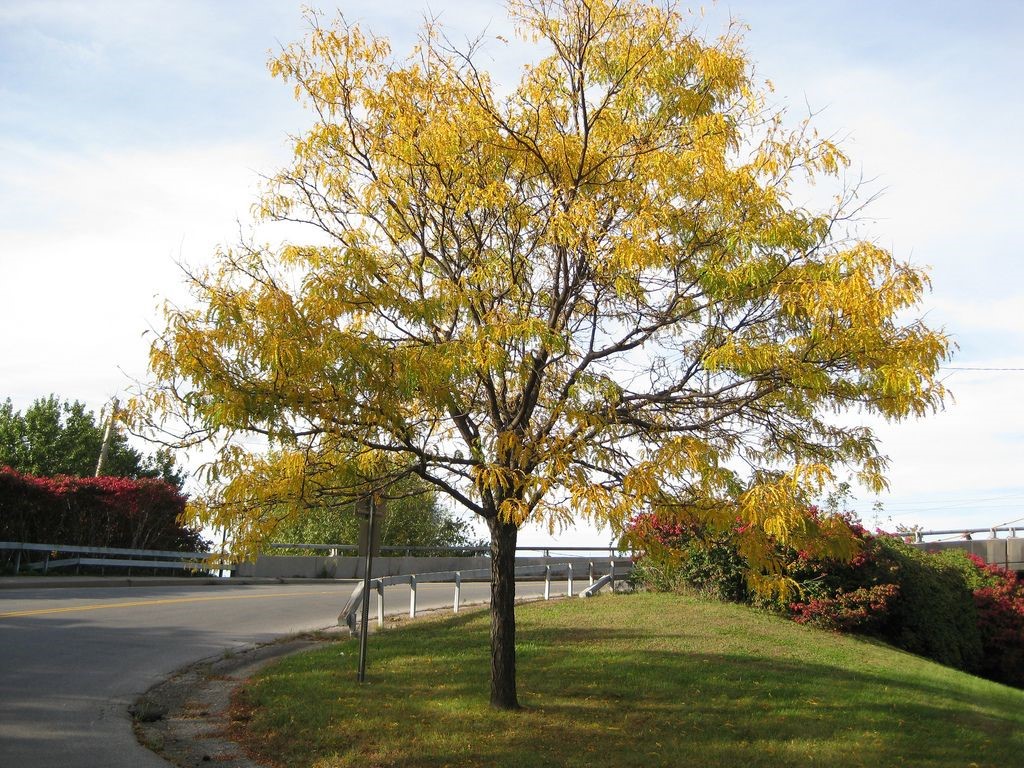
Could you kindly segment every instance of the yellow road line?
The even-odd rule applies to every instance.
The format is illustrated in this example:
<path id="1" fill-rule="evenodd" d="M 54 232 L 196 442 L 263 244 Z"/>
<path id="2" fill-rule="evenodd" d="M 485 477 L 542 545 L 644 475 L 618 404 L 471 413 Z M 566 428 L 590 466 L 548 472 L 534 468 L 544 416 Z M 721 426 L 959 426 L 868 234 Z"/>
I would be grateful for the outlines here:
<path id="1" fill-rule="evenodd" d="M 145 606 L 228 600 L 253 599 L 285 597 L 292 597 L 310 595 L 338 594 L 336 590 L 319 590 L 314 591 L 211 596 L 201 597 L 173 598 L 144 600 L 112 603 L 104 603 L 65 607 L 27 610 L 0 613 L 0 619 L 83 611 L 106 610 Z"/>

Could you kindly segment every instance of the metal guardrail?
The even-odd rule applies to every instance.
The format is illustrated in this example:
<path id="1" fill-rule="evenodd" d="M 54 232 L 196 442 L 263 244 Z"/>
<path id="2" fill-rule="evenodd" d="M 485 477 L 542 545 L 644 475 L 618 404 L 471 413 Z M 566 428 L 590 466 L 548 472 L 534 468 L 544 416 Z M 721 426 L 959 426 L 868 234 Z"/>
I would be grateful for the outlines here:
<path id="1" fill-rule="evenodd" d="M 591 577 L 591 583 L 588 588 L 582 591 L 579 596 L 584 598 L 593 596 L 598 593 L 603 586 L 608 585 L 614 592 L 616 575 L 616 564 L 614 560 L 610 562 L 609 572 L 595 581 Z"/>
<path id="2" fill-rule="evenodd" d="M 230 571 L 235 569 L 235 564 L 222 560 L 210 561 L 217 553 L 201 552 L 185 552 L 165 550 L 154 550 L 57 544 L 43 544 L 16 542 L 0 542 L 0 551 L 15 551 L 14 574 L 21 572 L 22 552 L 43 552 L 45 556 L 42 562 L 27 563 L 25 568 L 46 574 L 50 568 L 89 566 L 204 571 Z M 51 554 L 73 554 L 77 557 L 52 560 Z"/>
<path id="3" fill-rule="evenodd" d="M 387 545 L 379 547 L 382 555 L 401 552 L 410 555 L 426 552 L 434 553 L 442 552 L 457 556 L 489 555 L 490 550 L 489 546 L 467 547 L 445 546 L 398 546 Z M 609 557 L 613 558 L 618 554 L 624 554 L 628 552 L 615 546 L 596 546 L 592 547 L 578 546 L 516 546 L 516 552 L 538 552 L 544 557 L 550 557 L 552 552 L 559 554 L 574 552 L 607 552 Z M 270 545 L 270 549 L 288 549 L 336 553 L 357 551 L 357 546 L 352 544 L 315 544 L 293 543 L 275 543 Z"/>
<path id="4" fill-rule="evenodd" d="M 175 551 L 42 543 L 0 542 L 0 551 L 15 551 L 14 572 L 18 573 L 24 569 L 47 573 L 52 568 L 91 566 L 125 568 L 142 568 L 172 570 L 233 571 L 237 569 L 237 564 L 224 560 L 210 561 L 217 553 Z M 448 552 L 459 555 L 485 555 L 489 553 L 489 547 L 428 547 L 386 546 L 381 548 L 382 553 Z M 552 552 L 564 554 L 575 552 L 587 553 L 608 551 L 611 559 L 624 551 L 614 547 L 543 547 L 520 546 L 515 551 L 523 553 L 535 552 L 549 558 Z M 356 552 L 356 545 L 283 543 L 270 545 L 274 549 L 303 549 L 313 551 Z M 44 553 L 42 562 L 23 563 L 22 554 L 30 552 Z M 52 559 L 55 554 L 76 555 L 70 558 Z M 403 582 L 410 577 L 403 575 L 396 578 Z M 521 566 L 520 568 L 543 568 L 546 566 Z M 474 571 L 459 571 L 466 575 Z M 489 569 L 483 569 L 486 573 L 489 579 Z"/>
<path id="5" fill-rule="evenodd" d="M 417 611 L 417 585 L 421 583 L 454 583 L 452 613 L 458 613 L 461 605 L 461 586 L 464 581 L 488 581 L 491 576 L 491 568 L 455 570 L 428 573 L 382 577 L 370 580 L 371 587 L 376 594 L 378 628 L 384 625 L 384 587 L 409 584 L 410 590 L 409 618 L 415 618 Z M 610 560 L 608 566 L 608 572 L 599 575 L 601 561 L 590 561 L 588 571 L 588 587 L 579 593 L 579 597 L 590 597 L 605 586 L 610 585 L 613 589 L 616 576 L 625 576 L 632 568 L 632 560 Z M 551 599 L 551 576 L 565 575 L 567 579 L 566 597 L 574 596 L 573 580 L 574 572 L 572 562 L 544 565 L 520 566 L 515 569 L 516 580 L 521 576 L 542 576 L 545 583 L 543 600 Z M 357 627 L 357 617 L 364 601 L 363 586 L 361 581 L 338 617 L 338 625 L 347 625 L 354 634 Z"/>
<path id="6" fill-rule="evenodd" d="M 961 537 L 961 540 L 971 540 L 970 538 L 977 534 L 989 534 L 988 539 L 997 539 L 999 533 L 1007 533 L 1009 538 L 1017 538 L 1017 534 L 1021 529 L 1018 527 L 997 526 L 988 528 L 954 529 L 944 530 L 912 531 L 916 543 L 923 543 L 925 537 L 934 536 L 956 536 Z"/>

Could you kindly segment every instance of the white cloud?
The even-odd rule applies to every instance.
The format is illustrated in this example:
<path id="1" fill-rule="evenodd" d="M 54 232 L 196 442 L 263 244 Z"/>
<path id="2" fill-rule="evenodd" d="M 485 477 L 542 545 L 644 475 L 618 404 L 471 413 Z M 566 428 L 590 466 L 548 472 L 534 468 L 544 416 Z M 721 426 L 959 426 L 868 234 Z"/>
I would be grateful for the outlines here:
<path id="1" fill-rule="evenodd" d="M 0 375 L 7 393 L 20 405 L 51 391 L 65 397 L 84 399 L 94 408 L 127 383 L 119 367 L 136 376 L 144 373 L 146 341 L 140 336 L 156 318 L 157 297 L 180 296 L 182 280 L 175 262 L 204 263 L 219 243 L 231 243 L 237 236 L 236 220 L 248 221 L 250 203 L 255 200 L 258 180 L 254 167 L 274 168 L 274 152 L 260 146 L 238 144 L 167 152 L 103 152 L 88 156 L 35 152 L 7 153 L 17 161 L 3 168 L 0 186 L 17 191 L 16 217 L 6 213 L 0 224 L 0 265 L 6 278 L 0 285 L 0 322 L 7 331 L 0 338 Z"/>
<path id="2" fill-rule="evenodd" d="M 950 326 L 960 332 L 973 334 L 998 332 L 1017 336 L 1018 349 L 1024 349 L 1024 302 L 1020 297 L 986 298 L 974 298 L 941 296 L 930 302 Z M 991 365 L 1003 364 L 990 360 Z"/>
<path id="3" fill-rule="evenodd" d="M 882 450 L 892 461 L 889 474 L 890 492 L 880 497 L 896 522 L 921 524 L 928 528 L 983 527 L 1002 522 L 1013 509 L 993 508 L 990 497 L 1016 497 L 1016 510 L 1024 510 L 1024 396 L 1024 371 L 947 371 L 946 384 L 953 396 L 943 411 L 925 419 L 894 424 L 870 421 L 882 441 Z M 1024 368 L 1024 356 L 994 361 L 1001 367 Z M 857 510 L 867 514 L 872 499 L 861 493 Z"/>

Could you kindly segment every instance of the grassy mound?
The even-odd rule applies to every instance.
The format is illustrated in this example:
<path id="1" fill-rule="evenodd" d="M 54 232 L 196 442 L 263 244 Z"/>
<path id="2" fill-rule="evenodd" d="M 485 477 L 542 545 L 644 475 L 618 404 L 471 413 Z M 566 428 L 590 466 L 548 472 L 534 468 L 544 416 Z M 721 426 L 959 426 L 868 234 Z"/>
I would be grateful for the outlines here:
<path id="1" fill-rule="evenodd" d="M 488 708 L 488 615 L 484 612 L 422 622 L 371 637 L 367 684 L 356 684 L 357 644 L 347 641 L 287 660 L 262 672 L 236 700 L 239 733 L 254 753 L 270 764 L 285 766 L 633 766 L 871 766 L 1016 766 L 1024 753 L 1024 692 L 973 677 L 879 644 L 804 627 L 741 607 L 667 594 L 640 594 L 531 604 L 518 608 L 519 689 L 524 711 L 504 714 Z"/>

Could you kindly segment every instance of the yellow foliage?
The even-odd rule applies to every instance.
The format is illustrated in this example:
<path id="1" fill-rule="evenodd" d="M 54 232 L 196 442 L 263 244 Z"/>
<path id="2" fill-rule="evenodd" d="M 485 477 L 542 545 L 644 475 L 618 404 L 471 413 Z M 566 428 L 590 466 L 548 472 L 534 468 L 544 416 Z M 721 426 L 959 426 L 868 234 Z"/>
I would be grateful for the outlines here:
<path id="1" fill-rule="evenodd" d="M 672 503 L 707 515 L 738 516 L 752 526 L 747 555 L 763 561 L 766 589 L 774 589 L 768 542 L 812 536 L 800 506 L 847 467 L 872 490 L 884 486 L 885 461 L 870 431 L 835 416 L 860 411 L 898 420 L 936 410 L 947 396 L 937 373 L 952 348 L 948 337 L 912 318 L 929 283 L 924 272 L 841 230 L 849 189 L 832 210 L 808 211 L 789 198 L 796 181 L 836 184 L 848 160 L 839 147 L 769 106 L 770 94 L 753 79 L 738 28 L 704 41 L 675 8 L 636 0 L 512 1 L 508 7 L 521 36 L 544 53 L 508 91 L 497 89 L 474 55 L 451 52 L 437 26 L 428 25 L 410 56 L 394 57 L 387 41 L 346 22 L 309 14 L 310 35 L 274 57 L 269 66 L 311 108 L 312 126 L 293 141 L 293 161 L 272 178 L 254 210 L 265 218 L 309 221 L 325 244 L 243 245 L 220 252 L 212 270 L 190 276 L 194 305 L 166 307 L 166 327 L 151 347 L 152 388 L 132 407 L 138 421 L 185 426 L 183 441 L 220 440 L 214 473 L 228 483 L 194 507 L 208 523 L 230 521 L 239 542 L 255 541 L 266 529 L 257 501 L 267 495 L 301 493 L 313 467 L 329 462 L 350 465 L 366 477 L 415 472 L 469 510 L 514 524 L 544 518 L 552 528 L 584 515 L 618 526 L 638 510 Z M 278 453 L 273 478 L 256 459 L 229 449 L 256 434 Z"/>

